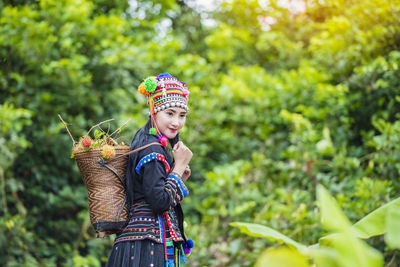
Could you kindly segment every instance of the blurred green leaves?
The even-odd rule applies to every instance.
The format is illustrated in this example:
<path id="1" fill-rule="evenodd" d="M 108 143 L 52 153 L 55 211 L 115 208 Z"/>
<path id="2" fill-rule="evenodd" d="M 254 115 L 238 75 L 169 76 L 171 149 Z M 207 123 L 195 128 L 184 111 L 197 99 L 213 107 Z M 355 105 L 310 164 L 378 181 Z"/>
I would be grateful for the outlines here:
<path id="1" fill-rule="evenodd" d="M 310 266 L 305 259 L 307 257 L 318 266 L 369 266 L 374 267 L 383 266 L 383 258 L 380 252 L 368 246 L 364 241 L 358 238 L 367 238 L 378 235 L 386 234 L 386 241 L 391 248 L 398 248 L 397 238 L 399 234 L 398 222 L 399 198 L 372 212 L 352 226 L 349 221 L 340 209 L 336 201 L 323 186 L 318 186 L 317 191 L 317 200 L 321 214 L 321 221 L 323 228 L 333 234 L 325 236 L 320 239 L 318 244 L 312 245 L 307 247 L 276 231 L 268 227 L 257 224 L 235 222 L 230 225 L 237 227 L 245 234 L 258 237 L 262 237 L 285 244 L 293 249 L 278 248 L 268 249 L 259 257 L 257 262 L 260 266 L 264 266 L 271 261 L 271 264 L 285 264 L 283 266 L 291 266 L 292 262 L 298 262 L 299 266 Z"/>

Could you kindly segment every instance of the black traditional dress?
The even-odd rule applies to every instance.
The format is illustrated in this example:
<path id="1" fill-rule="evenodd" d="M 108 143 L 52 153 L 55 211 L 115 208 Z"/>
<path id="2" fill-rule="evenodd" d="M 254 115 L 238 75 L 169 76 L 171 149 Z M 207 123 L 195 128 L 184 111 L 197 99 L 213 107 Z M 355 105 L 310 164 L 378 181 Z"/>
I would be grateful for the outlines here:
<path id="1" fill-rule="evenodd" d="M 176 267 L 181 265 L 185 260 L 183 249 L 186 240 L 183 227 L 183 214 L 180 202 L 188 195 L 189 191 L 179 175 L 172 172 L 173 160 L 166 148 L 159 145 L 152 145 L 138 152 L 130 154 L 126 174 L 126 189 L 130 220 L 123 232 L 117 235 L 106 266 L 133 266 L 137 267 L 148 266 L 161 266 Z M 137 132 L 132 142 L 130 150 L 132 150 L 157 141 L 157 137 L 150 135 L 151 120 Z M 173 140 L 169 140 L 173 147 L 179 139 L 178 134 Z"/>

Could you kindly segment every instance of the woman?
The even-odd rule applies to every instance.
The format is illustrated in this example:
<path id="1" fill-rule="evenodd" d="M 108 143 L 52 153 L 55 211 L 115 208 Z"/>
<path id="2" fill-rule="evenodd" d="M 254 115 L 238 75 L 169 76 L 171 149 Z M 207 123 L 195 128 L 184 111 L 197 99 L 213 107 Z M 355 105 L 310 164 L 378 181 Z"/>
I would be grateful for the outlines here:
<path id="1" fill-rule="evenodd" d="M 194 242 L 186 239 L 183 227 L 183 214 L 180 203 L 189 193 L 185 183 L 190 175 L 189 163 L 192 157 L 192 153 L 179 139 L 179 132 L 184 126 L 188 109 L 188 99 L 189 93 L 185 83 L 179 81 L 166 72 L 155 77 L 149 77 L 139 87 L 138 91 L 147 96 L 150 110 L 150 119 L 136 134 L 131 145 L 131 150 L 148 145 L 148 147 L 130 155 L 126 175 L 126 187 L 130 219 L 123 232 L 117 235 L 107 266 L 162 266 L 175 267 L 185 263 L 185 254 L 189 253 Z M 167 150 L 168 142 L 171 146 L 173 159 Z"/>

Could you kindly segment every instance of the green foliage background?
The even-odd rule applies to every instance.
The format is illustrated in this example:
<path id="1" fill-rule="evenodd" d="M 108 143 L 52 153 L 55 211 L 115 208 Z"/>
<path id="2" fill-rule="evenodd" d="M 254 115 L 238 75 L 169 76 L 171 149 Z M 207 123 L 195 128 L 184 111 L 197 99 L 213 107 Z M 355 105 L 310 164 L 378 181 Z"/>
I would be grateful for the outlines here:
<path id="1" fill-rule="evenodd" d="M 69 158 L 72 143 L 58 118 L 57 112 L 69 123 L 73 135 L 78 138 L 93 125 L 109 118 L 117 119 L 109 126 L 114 130 L 129 118 L 133 118 L 122 134 L 128 143 L 137 129 L 147 120 L 146 100 L 135 90 L 143 78 L 166 71 L 186 82 L 191 90 L 190 114 L 181 136 L 194 153 L 190 183 L 191 195 L 184 203 L 188 236 L 195 240 L 196 246 L 190 258 L 190 266 L 253 266 L 262 249 L 275 244 L 243 235 L 228 223 L 235 221 L 258 223 L 277 229 L 303 244 L 314 244 L 323 232 L 315 205 L 316 186 L 321 183 L 333 194 L 352 223 L 399 195 L 400 153 L 400 0 L 343 0 L 303 1 L 304 9 L 294 9 L 300 5 L 283 5 L 284 1 L 218 1 L 209 9 L 200 8 L 195 1 L 183 0 L 144 1 L 70 0 L 10 1 L 0 1 L 0 192 L 0 266 L 102 266 L 106 261 L 114 238 L 96 239 L 90 224 L 87 207 L 87 192 L 74 161 Z M 382 237 L 371 239 L 367 242 L 385 254 L 385 266 L 399 266 L 398 251 L 386 248 Z"/>

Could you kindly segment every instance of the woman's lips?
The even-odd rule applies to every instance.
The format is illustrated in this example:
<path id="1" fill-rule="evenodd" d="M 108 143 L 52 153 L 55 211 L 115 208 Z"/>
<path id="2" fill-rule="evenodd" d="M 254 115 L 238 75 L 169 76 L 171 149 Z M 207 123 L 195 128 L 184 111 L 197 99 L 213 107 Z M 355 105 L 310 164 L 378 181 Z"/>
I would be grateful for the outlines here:
<path id="1" fill-rule="evenodd" d="M 168 128 L 171 132 L 175 133 L 177 130 L 172 128 Z"/>

